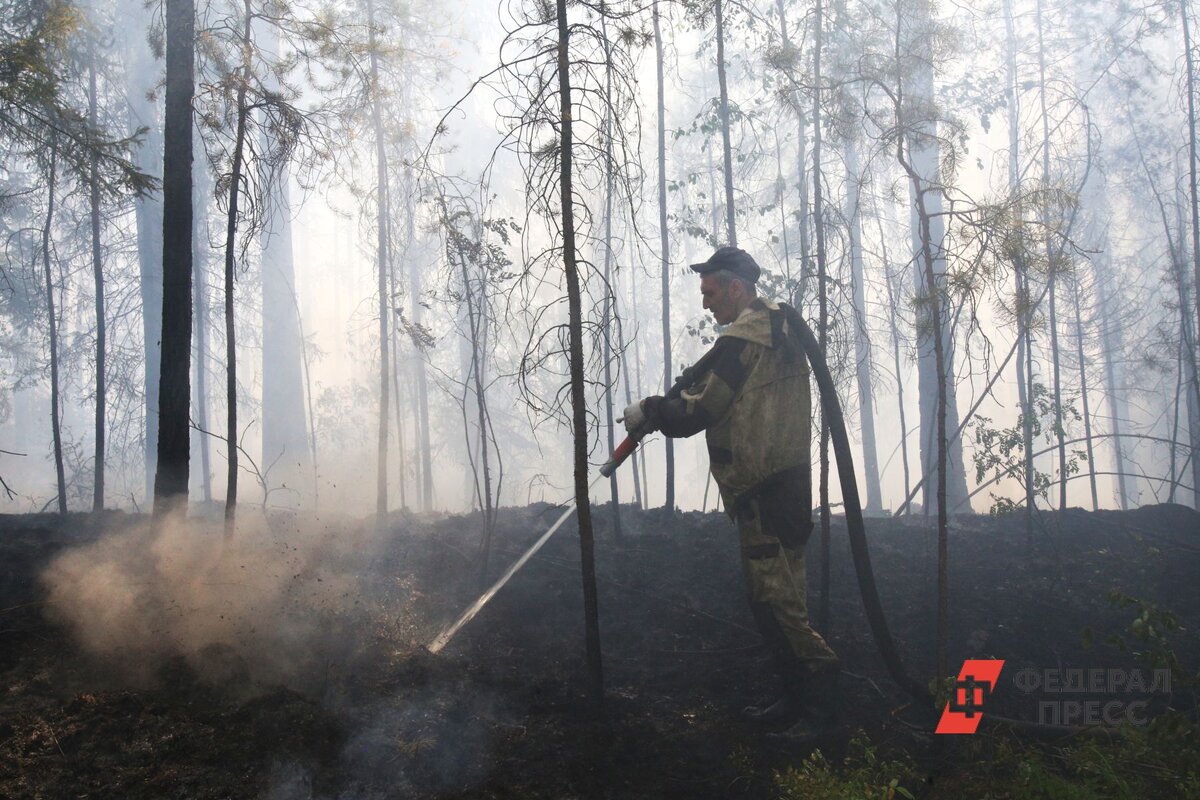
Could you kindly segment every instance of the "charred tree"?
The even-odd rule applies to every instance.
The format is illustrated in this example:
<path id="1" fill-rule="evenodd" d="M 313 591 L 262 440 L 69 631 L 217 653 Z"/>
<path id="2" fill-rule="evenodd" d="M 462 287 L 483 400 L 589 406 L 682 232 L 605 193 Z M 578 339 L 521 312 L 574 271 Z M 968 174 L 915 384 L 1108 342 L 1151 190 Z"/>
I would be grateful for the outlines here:
<path id="1" fill-rule="evenodd" d="M 567 0 L 557 0 L 557 76 L 559 91 L 559 144 L 562 246 L 568 296 L 570 377 L 574 446 L 574 482 L 580 541 L 585 620 L 585 633 L 590 695 L 595 703 L 600 703 L 603 696 L 603 676 L 600 646 L 593 535 L 588 478 L 588 436 L 584 370 L 581 285 L 576 253 L 573 176 L 573 126 L 574 112 L 571 95 L 570 27 L 567 17 Z"/>
<path id="2" fill-rule="evenodd" d="M 164 137 L 163 196 L 163 261 L 162 342 L 160 357 L 158 454 L 156 471 L 154 512 L 159 518 L 187 500 L 190 448 L 189 416 L 192 315 L 191 297 L 192 269 L 192 102 L 194 91 L 194 0 L 166 0 L 166 85 Z"/>
<path id="3" fill-rule="evenodd" d="M 101 192 L 99 170 L 99 152 L 93 151 L 90 162 L 89 183 L 89 209 L 91 240 L 91 257 L 95 292 L 96 336 L 95 365 L 95 390 L 93 511 L 98 512 L 104 509 L 105 495 L 106 341 L 106 319 L 104 274 L 101 250 Z M 88 121 L 93 130 L 98 129 L 98 105 L 95 42 L 90 43 L 88 74 Z"/>
<path id="4" fill-rule="evenodd" d="M 244 17 L 242 29 L 240 77 L 236 79 L 235 134 L 233 145 L 231 171 L 228 193 L 224 250 L 224 308 L 226 359 L 226 407 L 227 483 L 224 513 L 226 538 L 231 537 L 235 530 L 238 489 L 237 372 L 235 311 L 234 294 L 238 222 L 246 144 L 247 119 L 251 111 L 247 102 L 247 91 L 251 78 L 253 47 L 251 28 L 253 16 L 249 0 L 243 0 Z"/>

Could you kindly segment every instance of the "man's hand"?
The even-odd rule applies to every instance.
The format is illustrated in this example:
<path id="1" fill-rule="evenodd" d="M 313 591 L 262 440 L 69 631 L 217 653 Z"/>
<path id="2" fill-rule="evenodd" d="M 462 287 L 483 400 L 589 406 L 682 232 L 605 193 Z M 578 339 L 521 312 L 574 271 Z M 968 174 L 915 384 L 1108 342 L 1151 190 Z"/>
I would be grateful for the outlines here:
<path id="1" fill-rule="evenodd" d="M 617 422 L 623 422 L 628 433 L 632 435 L 642 432 L 646 428 L 647 418 L 643 406 L 644 401 L 638 401 L 628 406 L 624 411 L 622 417 L 618 418 Z"/>

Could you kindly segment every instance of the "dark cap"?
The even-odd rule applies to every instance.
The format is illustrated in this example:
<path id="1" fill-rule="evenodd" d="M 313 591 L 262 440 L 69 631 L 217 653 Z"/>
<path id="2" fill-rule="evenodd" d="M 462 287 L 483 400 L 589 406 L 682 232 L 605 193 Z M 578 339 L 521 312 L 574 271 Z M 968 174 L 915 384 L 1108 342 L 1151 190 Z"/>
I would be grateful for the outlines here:
<path id="1" fill-rule="evenodd" d="M 757 281 L 761 272 L 760 268 L 751 255 L 739 248 L 726 246 L 719 249 L 705 262 L 690 265 L 691 269 L 701 275 L 719 270 L 725 270 L 753 284 Z"/>

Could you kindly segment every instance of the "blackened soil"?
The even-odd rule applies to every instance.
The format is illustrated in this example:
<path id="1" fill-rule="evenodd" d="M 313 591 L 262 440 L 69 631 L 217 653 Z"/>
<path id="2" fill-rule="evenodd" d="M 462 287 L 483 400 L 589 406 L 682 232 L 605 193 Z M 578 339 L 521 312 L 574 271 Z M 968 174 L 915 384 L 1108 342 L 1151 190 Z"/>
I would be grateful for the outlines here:
<path id="1" fill-rule="evenodd" d="M 775 773 L 801 762 L 815 744 L 773 738 L 738 721 L 738 710 L 778 689 L 745 602 L 733 527 L 723 514 L 641 512 L 624 507 L 620 537 L 613 529 L 611 509 L 595 509 L 604 700 L 599 708 L 589 699 L 578 536 L 571 523 L 436 657 L 421 649 L 480 593 L 478 517 L 423 518 L 394 514 L 383 549 L 352 565 L 362 613 L 336 619 L 364 628 L 319 679 L 290 687 L 214 677 L 180 660 L 158 664 L 156 680 L 133 686 L 117 664 L 87 655 L 47 611 L 39 573 L 58 553 L 93 540 L 122 517 L 0 517 L 0 798 L 382 798 L 386 797 L 541 798 L 773 797 Z M 1030 538 L 1022 515 L 954 518 L 950 537 L 951 613 L 948 659 L 953 672 L 964 658 L 1004 658 L 1007 663 L 991 709 L 1032 720 L 1043 694 L 1017 691 L 1010 677 L 1023 670 L 1134 669 L 1137 658 L 1105 640 L 1125 633 L 1137 610 L 1110 602 L 1113 589 L 1173 611 L 1186 630 L 1168 635 L 1184 664 L 1200 663 L 1200 602 L 1200 514 L 1165 504 L 1125 513 L 1072 511 L 1040 515 Z M 865 619 L 842 520 L 835 517 L 831 540 L 830 639 L 844 661 L 845 719 L 839 728 L 816 744 L 836 759 L 855 731 L 862 729 L 886 752 L 906 751 L 928 778 L 917 794 L 950 797 L 938 787 L 954 785 L 954 761 L 928 731 L 932 716 L 912 706 L 886 674 Z M 871 554 L 888 620 L 909 672 L 925 681 L 933 672 L 937 532 L 929 519 L 868 519 Z M 558 517 L 559 509 L 545 505 L 501 511 L 488 574 L 490 582 Z M 819 609 L 818 534 L 808 547 L 813 616 Z"/>

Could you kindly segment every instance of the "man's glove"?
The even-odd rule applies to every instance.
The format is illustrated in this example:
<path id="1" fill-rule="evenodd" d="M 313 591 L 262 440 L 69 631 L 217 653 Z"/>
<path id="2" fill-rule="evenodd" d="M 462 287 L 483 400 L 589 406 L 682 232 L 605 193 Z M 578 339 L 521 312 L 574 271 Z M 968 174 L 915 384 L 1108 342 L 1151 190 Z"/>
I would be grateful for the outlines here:
<path id="1" fill-rule="evenodd" d="M 630 405 L 624 410 L 623 415 L 616 421 L 624 423 L 627 433 L 632 435 L 643 432 L 647 426 L 647 417 L 643 407 L 644 401 L 639 401 Z"/>

